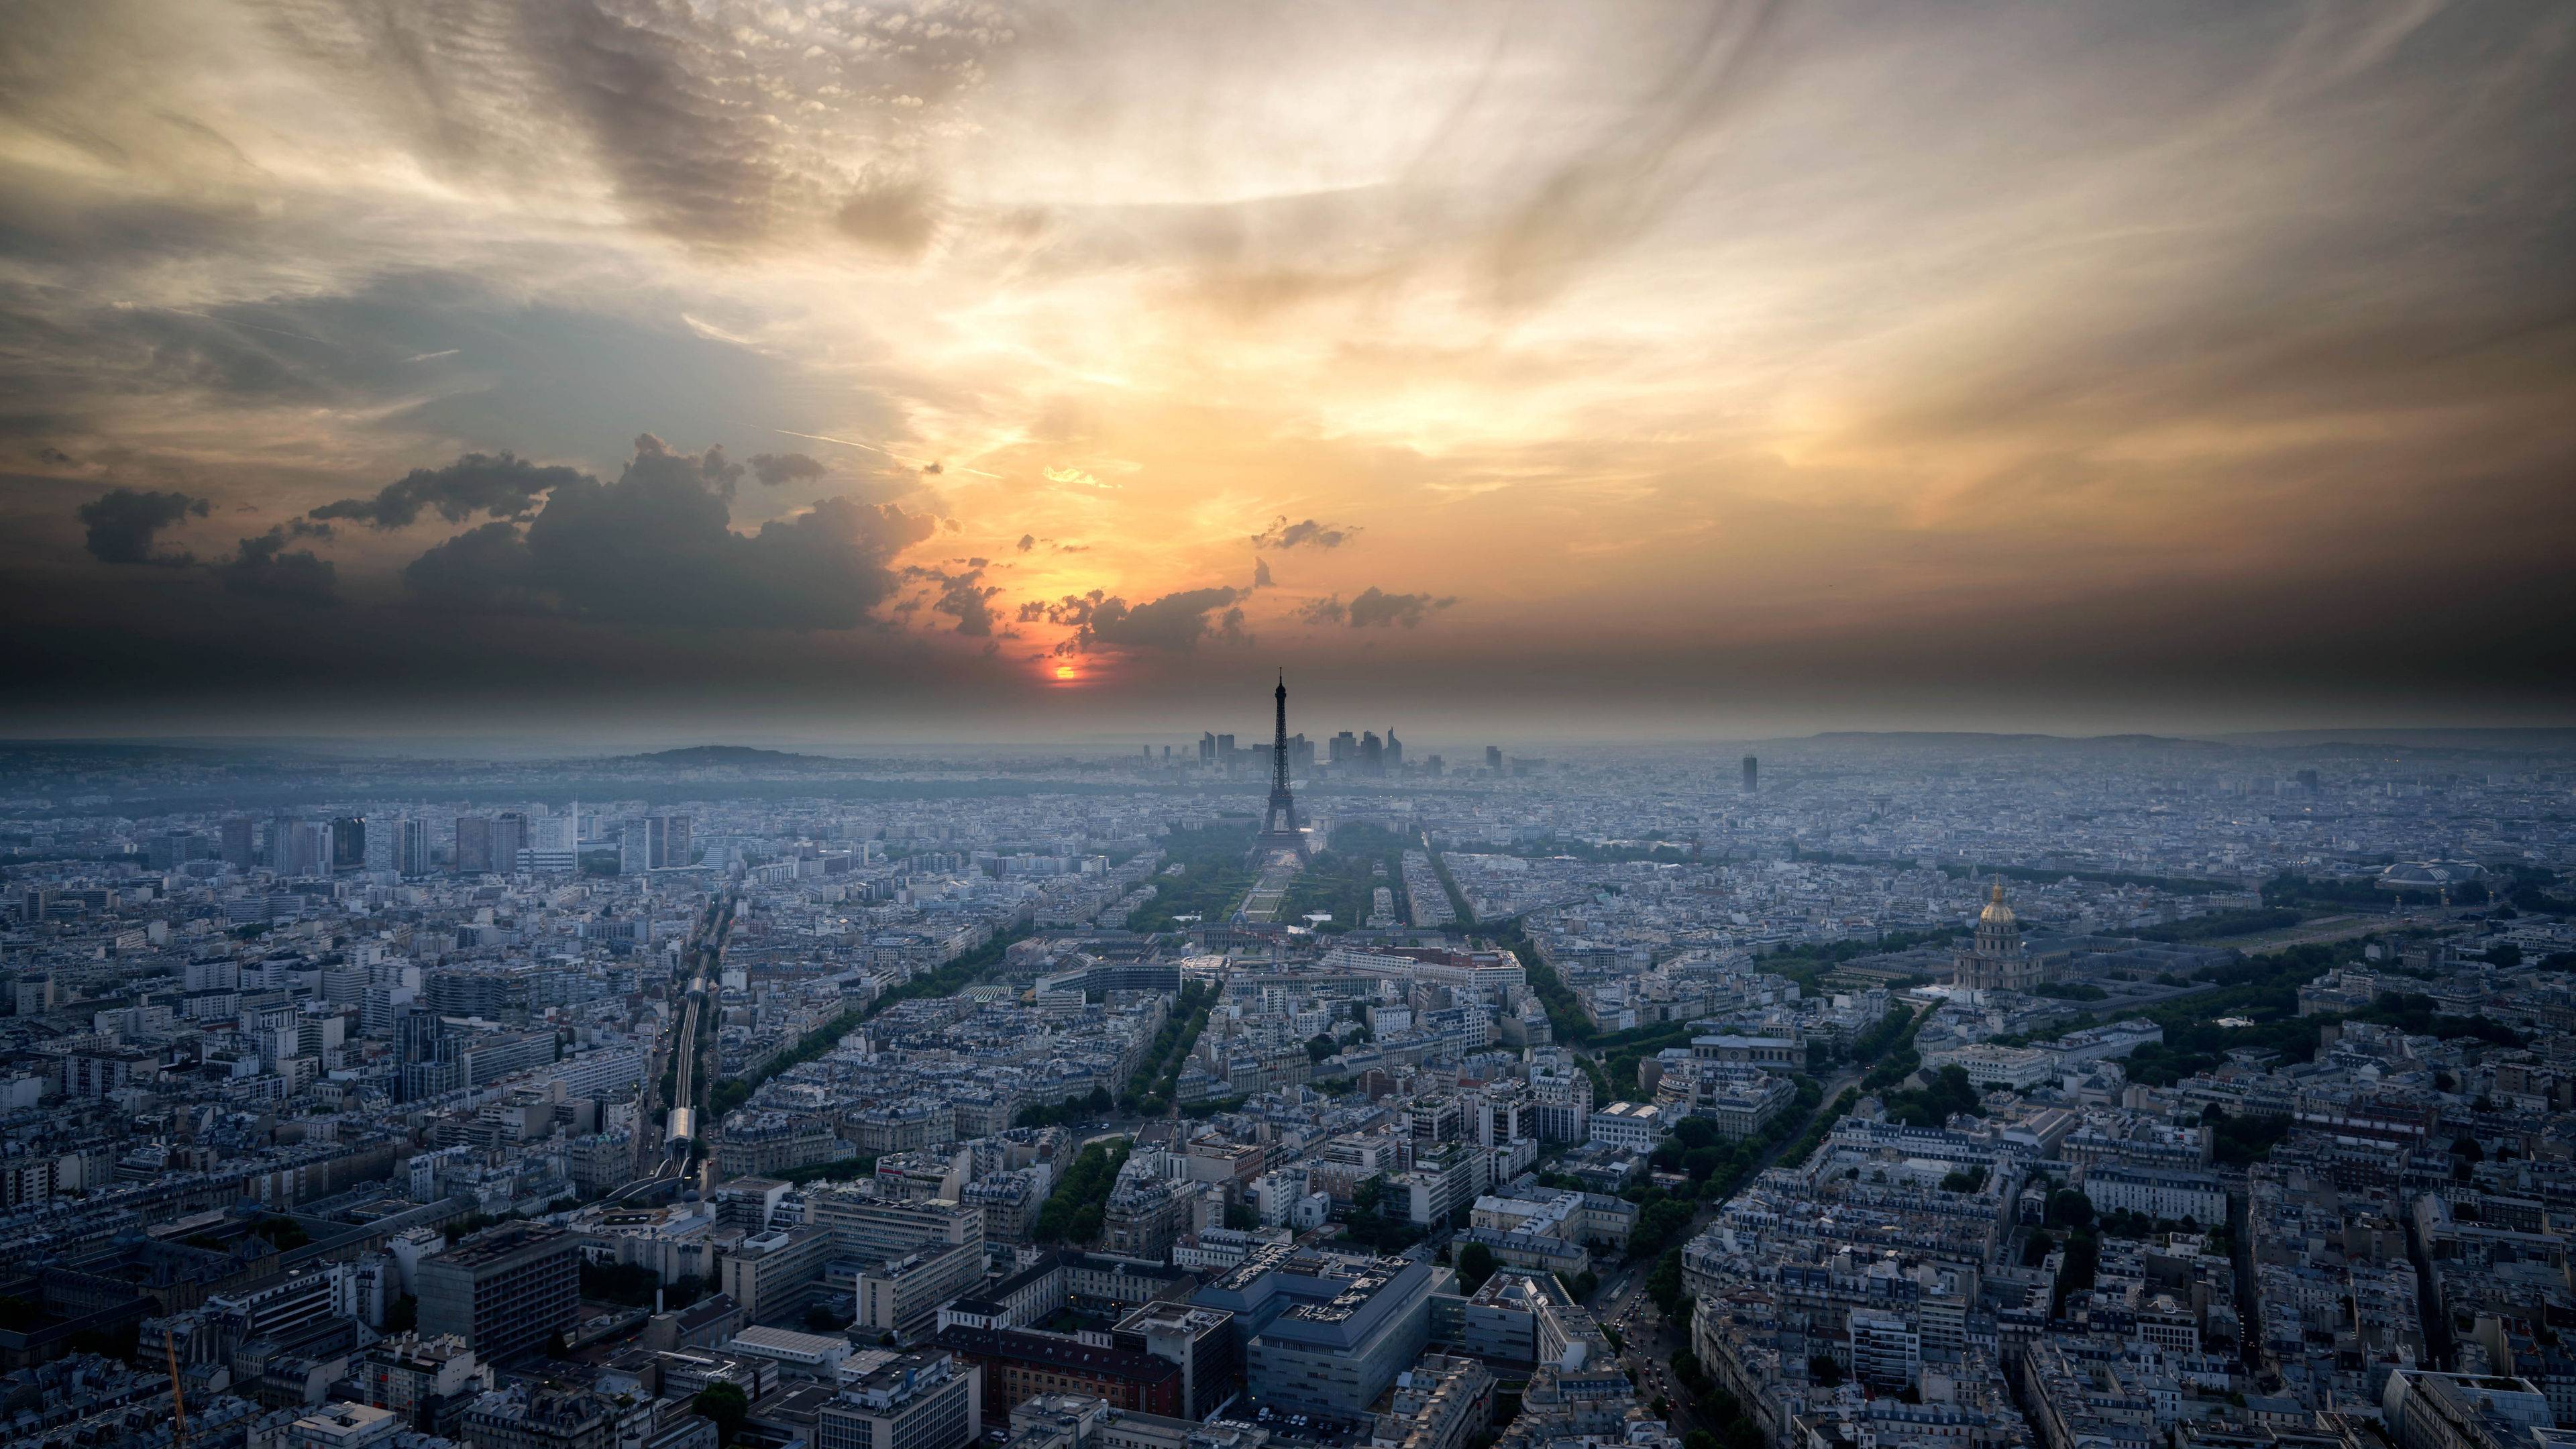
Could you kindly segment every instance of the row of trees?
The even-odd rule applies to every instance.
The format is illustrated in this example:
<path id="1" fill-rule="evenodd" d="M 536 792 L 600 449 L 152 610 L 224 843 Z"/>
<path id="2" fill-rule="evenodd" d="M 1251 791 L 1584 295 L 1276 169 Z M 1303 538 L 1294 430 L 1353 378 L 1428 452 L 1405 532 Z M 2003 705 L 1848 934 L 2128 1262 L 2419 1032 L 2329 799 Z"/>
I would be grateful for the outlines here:
<path id="1" fill-rule="evenodd" d="M 1189 980 L 1183 984 L 1164 1027 L 1157 1034 L 1136 1071 L 1132 1074 L 1124 1095 L 1127 1104 L 1147 1117 L 1161 1114 L 1177 1090 L 1177 1078 L 1207 1020 L 1219 987 Z"/>
<path id="2" fill-rule="evenodd" d="M 800 1064 L 816 1060 L 838 1047 L 850 1032 L 898 1001 L 934 996 L 949 996 L 1000 964 L 1010 946 L 1027 935 L 1026 931 L 1002 934 L 932 972 L 888 990 L 862 1008 L 844 1012 L 798 1044 L 747 1076 L 717 1081 L 708 1093 L 708 1111 L 716 1120 L 744 1105 L 761 1085 Z M 669 1093 L 671 1072 L 666 1072 L 665 1098 Z"/>
<path id="3" fill-rule="evenodd" d="M 1758 1425 L 1743 1413 L 1741 1401 L 1711 1380 L 1688 1348 L 1674 1349 L 1668 1361 L 1675 1383 L 1689 1396 L 1698 1422 L 1711 1427 L 1692 1429 L 1684 1438 L 1685 1449 L 1763 1449 L 1765 1438 Z"/>
<path id="4" fill-rule="evenodd" d="M 1124 1139 L 1104 1144 L 1096 1142 L 1085 1147 L 1041 1210 L 1031 1235 L 1035 1241 L 1086 1244 L 1098 1239 L 1105 1213 L 1105 1202 L 1129 1153 L 1129 1145 Z"/>
<path id="5" fill-rule="evenodd" d="M 1115 1105 L 1106 1087 L 1096 1087 L 1086 1095 L 1069 1098 L 1053 1106 L 1034 1104 L 1021 1110 L 1014 1120 L 1015 1127 L 1042 1127 L 1054 1125 L 1072 1125 L 1088 1117 L 1109 1111 Z"/>

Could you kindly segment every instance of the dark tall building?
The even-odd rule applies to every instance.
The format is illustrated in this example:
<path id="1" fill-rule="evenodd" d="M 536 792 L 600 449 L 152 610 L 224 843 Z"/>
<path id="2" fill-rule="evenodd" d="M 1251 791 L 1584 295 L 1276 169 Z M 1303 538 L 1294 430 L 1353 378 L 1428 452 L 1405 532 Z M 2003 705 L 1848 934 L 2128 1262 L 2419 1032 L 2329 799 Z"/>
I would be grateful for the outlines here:
<path id="1" fill-rule="evenodd" d="M 228 864 L 238 869 L 247 870 L 257 865 L 256 822 L 248 816 L 226 818 L 221 825 L 221 858 Z"/>
<path id="2" fill-rule="evenodd" d="M 1373 777 L 1381 776 L 1386 772 L 1384 744 L 1374 732 L 1364 732 L 1360 743 L 1359 764 L 1362 775 Z"/>
<path id="3" fill-rule="evenodd" d="M 1485 748 L 1485 769 L 1499 776 L 1503 768 L 1503 753 L 1499 747 L 1490 745 Z"/>
<path id="4" fill-rule="evenodd" d="M 364 817 L 341 817 L 331 821 L 331 852 L 330 869 L 334 872 L 360 870 L 366 866 L 367 846 L 366 823 Z"/>
<path id="5" fill-rule="evenodd" d="M 1758 784 L 1758 762 L 1755 756 L 1748 755 L 1742 758 L 1741 769 L 1741 790 L 1745 793 L 1756 793 Z"/>
<path id="6" fill-rule="evenodd" d="M 449 1251 L 421 1260 L 417 1270 L 418 1330 L 425 1338 L 452 1333 L 463 1337 L 480 1362 L 494 1362 L 544 1347 L 557 1332 L 573 1327 L 578 1315 L 578 1266 L 582 1239 L 548 1224 L 518 1223 L 477 1233 Z"/>
<path id="7" fill-rule="evenodd" d="M 1404 763 L 1403 746 L 1391 726 L 1386 736 L 1385 753 L 1385 767 L 1388 773 L 1400 773 Z"/>
<path id="8" fill-rule="evenodd" d="M 493 871 L 492 822 L 488 817 L 457 817 L 455 824 L 455 842 L 452 864 L 459 874 L 481 874 Z"/>
<path id="9" fill-rule="evenodd" d="M 395 1031 L 398 1101 L 414 1101 L 440 1094 L 463 1085 L 453 1051 L 445 1049 L 442 1019 L 424 1003 L 415 1002 L 397 1021 Z"/>
<path id="10" fill-rule="evenodd" d="M 534 843 L 528 817 L 522 812 L 512 811 L 497 815 L 491 825 L 491 852 L 493 863 L 490 868 L 494 873 L 509 874 L 520 869 L 520 853 Z"/>
<path id="11" fill-rule="evenodd" d="M 684 815 L 650 817 L 651 847 L 654 868 L 685 868 L 694 862 L 694 849 L 691 837 L 692 817 Z"/>
<path id="12" fill-rule="evenodd" d="M 1256 850 L 1304 849 L 1304 836 L 1298 825 L 1296 806 L 1291 781 L 1291 749 L 1286 720 L 1286 692 L 1283 671 L 1275 691 L 1275 726 L 1272 753 L 1272 787 L 1266 809 L 1263 827 L 1255 842 Z"/>

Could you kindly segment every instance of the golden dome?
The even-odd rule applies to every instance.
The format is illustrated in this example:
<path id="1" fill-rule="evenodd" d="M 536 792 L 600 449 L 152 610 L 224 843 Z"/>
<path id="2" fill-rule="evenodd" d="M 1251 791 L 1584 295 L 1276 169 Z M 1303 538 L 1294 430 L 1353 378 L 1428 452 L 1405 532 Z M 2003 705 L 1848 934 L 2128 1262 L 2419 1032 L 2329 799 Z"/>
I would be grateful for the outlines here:
<path id="1" fill-rule="evenodd" d="M 1980 915 L 1981 924 L 2008 925 L 2015 924 L 2017 919 L 2009 906 L 2005 904 L 2002 884 L 1998 878 L 1993 885 L 1990 901 Z"/>

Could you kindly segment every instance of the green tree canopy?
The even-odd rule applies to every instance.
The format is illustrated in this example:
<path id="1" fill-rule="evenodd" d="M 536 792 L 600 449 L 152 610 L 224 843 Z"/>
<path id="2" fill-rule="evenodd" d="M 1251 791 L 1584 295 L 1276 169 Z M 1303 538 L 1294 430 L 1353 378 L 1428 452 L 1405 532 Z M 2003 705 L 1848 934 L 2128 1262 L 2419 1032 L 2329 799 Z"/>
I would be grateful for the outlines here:
<path id="1" fill-rule="evenodd" d="M 697 1413 L 711 1419 L 717 1425 L 719 1445 L 729 1445 L 738 1438 L 740 1427 L 748 1414 L 749 1400 L 740 1388 L 729 1383 L 714 1383 L 701 1390 L 695 1398 L 694 1408 Z"/>

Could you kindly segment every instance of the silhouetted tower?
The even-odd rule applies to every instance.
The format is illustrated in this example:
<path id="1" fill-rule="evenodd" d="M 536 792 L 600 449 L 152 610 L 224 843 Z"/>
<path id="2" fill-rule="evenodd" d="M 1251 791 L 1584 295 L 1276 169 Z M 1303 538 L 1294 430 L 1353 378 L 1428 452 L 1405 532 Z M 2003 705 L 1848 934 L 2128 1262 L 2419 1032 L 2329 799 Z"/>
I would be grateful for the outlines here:
<path id="1" fill-rule="evenodd" d="M 1256 842 L 1257 849 L 1289 848 L 1303 851 L 1304 839 L 1297 822 L 1295 800 L 1291 784 L 1291 760 L 1286 718 L 1286 692 L 1282 670 L 1275 692 L 1275 725 L 1273 753 L 1273 784 L 1265 814 L 1264 826 Z"/>
<path id="2" fill-rule="evenodd" d="M 1756 792 L 1758 783 L 1758 762 L 1756 756 L 1748 755 L 1742 758 L 1741 769 L 1741 791 L 1748 794 Z"/>

